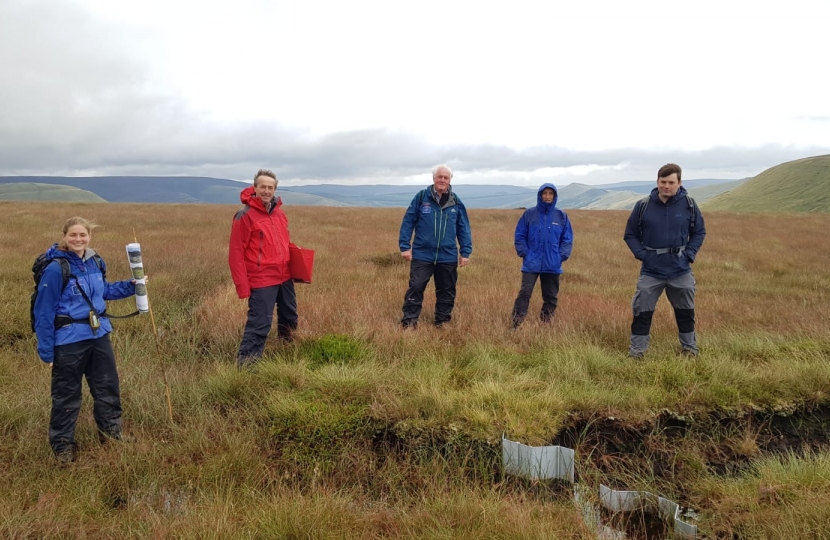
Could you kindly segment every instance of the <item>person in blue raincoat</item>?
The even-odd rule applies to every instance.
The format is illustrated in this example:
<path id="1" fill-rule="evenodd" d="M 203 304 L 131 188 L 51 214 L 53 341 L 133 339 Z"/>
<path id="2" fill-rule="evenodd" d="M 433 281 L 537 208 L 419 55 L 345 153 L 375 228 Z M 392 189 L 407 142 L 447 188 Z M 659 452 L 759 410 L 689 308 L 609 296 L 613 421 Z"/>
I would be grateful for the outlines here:
<path id="1" fill-rule="evenodd" d="M 52 404 L 49 428 L 49 442 L 58 460 L 62 462 L 75 461 L 77 454 L 75 428 L 82 402 L 82 380 L 85 376 L 94 401 L 93 414 L 102 443 L 109 439 L 122 440 L 122 432 L 120 391 L 114 351 L 109 336 L 112 326 L 106 314 L 106 301 L 127 298 L 135 294 L 135 279 L 108 283 L 104 277 L 106 265 L 89 246 L 94 224 L 79 216 L 68 219 L 63 228 L 63 239 L 47 250 L 47 257 L 53 260 L 43 271 L 33 309 L 38 354 L 41 360 L 51 368 L 51 388 Z M 64 288 L 61 265 L 57 259 L 66 259 L 71 271 L 71 277 Z"/>
<path id="2" fill-rule="evenodd" d="M 518 327 L 527 316 L 529 302 L 537 280 L 541 282 L 543 303 L 540 315 L 541 322 L 551 322 L 556 310 L 563 262 L 571 256 L 574 238 L 572 227 L 567 214 L 556 207 L 558 196 L 555 186 L 547 182 L 538 189 L 536 207 L 527 209 L 518 221 L 515 231 L 514 243 L 517 255 L 523 259 L 521 288 L 515 301 L 512 313 L 513 328 Z"/>

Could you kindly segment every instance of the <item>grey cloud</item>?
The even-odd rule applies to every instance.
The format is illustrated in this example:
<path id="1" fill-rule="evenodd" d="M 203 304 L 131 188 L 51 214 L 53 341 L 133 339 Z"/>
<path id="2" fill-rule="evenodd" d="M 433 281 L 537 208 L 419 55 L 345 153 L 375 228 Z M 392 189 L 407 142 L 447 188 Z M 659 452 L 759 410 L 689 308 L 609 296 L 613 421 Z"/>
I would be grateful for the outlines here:
<path id="1" fill-rule="evenodd" d="M 149 67 L 140 61 L 133 47 L 140 36 L 124 35 L 91 19 L 82 11 L 63 2 L 10 0 L 0 3 L 0 102 L 5 103 L 0 118 L 0 174 L 196 175 L 246 179 L 261 166 L 272 167 L 285 180 L 300 179 L 324 182 L 372 182 L 425 174 L 434 165 L 445 161 L 455 169 L 457 181 L 489 175 L 517 181 L 541 168 L 593 165 L 619 169 L 598 171 L 587 177 L 567 173 L 561 178 L 592 183 L 651 179 L 659 166 L 669 161 L 681 164 L 687 174 L 702 170 L 715 177 L 742 177 L 784 161 L 830 152 L 830 148 L 802 148 L 771 145 L 755 148 L 720 147 L 699 151 L 678 151 L 662 149 L 621 148 L 598 151 L 575 151 L 551 145 L 519 149 L 490 144 L 435 146 L 422 137 L 410 133 L 377 129 L 355 130 L 316 137 L 269 123 L 213 124 L 178 97 L 154 90 Z"/>

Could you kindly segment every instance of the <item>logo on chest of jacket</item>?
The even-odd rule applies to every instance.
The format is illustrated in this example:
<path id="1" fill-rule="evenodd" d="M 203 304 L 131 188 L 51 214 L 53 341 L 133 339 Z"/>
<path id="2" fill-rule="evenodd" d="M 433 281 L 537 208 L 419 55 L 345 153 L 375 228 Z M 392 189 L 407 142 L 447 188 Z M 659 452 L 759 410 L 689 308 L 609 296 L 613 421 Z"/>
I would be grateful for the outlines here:
<path id="1" fill-rule="evenodd" d="M 421 213 L 424 214 L 428 214 L 432 212 L 431 206 L 429 203 L 425 202 L 421 207 Z"/>
<path id="2" fill-rule="evenodd" d="M 72 285 L 71 288 L 71 293 L 76 296 L 80 296 L 81 294 L 77 285 Z"/>

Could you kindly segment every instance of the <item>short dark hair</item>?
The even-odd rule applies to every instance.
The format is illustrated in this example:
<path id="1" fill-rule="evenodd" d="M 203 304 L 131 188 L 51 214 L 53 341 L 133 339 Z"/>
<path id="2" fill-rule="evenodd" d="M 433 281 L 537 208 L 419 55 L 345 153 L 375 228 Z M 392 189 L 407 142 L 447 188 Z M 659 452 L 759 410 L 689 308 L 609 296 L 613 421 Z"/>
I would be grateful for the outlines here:
<path id="1" fill-rule="evenodd" d="M 667 177 L 676 173 L 678 181 L 681 181 L 682 170 L 680 166 L 676 164 L 672 163 L 668 163 L 660 168 L 658 171 L 658 179 Z"/>
<path id="2" fill-rule="evenodd" d="M 270 170 L 266 169 L 261 169 L 254 175 L 253 185 L 256 186 L 257 180 L 260 176 L 266 176 L 275 179 L 275 185 L 278 181 L 275 173 Z"/>

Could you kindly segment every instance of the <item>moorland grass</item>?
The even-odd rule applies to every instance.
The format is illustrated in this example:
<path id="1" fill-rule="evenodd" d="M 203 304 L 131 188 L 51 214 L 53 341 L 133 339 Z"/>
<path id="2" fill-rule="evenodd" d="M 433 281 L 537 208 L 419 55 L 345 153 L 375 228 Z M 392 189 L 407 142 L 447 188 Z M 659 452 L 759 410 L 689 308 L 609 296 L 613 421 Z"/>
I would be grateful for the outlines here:
<path id="1" fill-rule="evenodd" d="M 231 206 L 0 204 L 9 226 L 0 229 L 0 436 L 0 469 L 5 489 L 0 501 L 0 537 L 490 538 L 591 538 L 566 489 L 540 488 L 500 474 L 501 435 L 532 445 L 548 444 L 580 420 L 589 419 L 578 442 L 578 475 L 586 484 L 655 491 L 697 508 L 706 533 L 754 538 L 793 536 L 800 526 L 816 539 L 826 533 L 826 440 L 803 444 L 811 450 L 786 457 L 766 455 L 760 443 L 761 425 L 716 422 L 711 418 L 794 414 L 828 407 L 830 380 L 830 238 L 818 232 L 830 225 L 828 216 L 706 214 L 709 234 L 695 266 L 701 356 L 693 360 L 679 358 L 675 322 L 664 299 L 655 313 L 652 346 L 644 361 L 626 358 L 631 299 L 638 268 L 621 239 L 626 212 L 569 211 L 576 233 L 574 256 L 566 263 L 556 321 L 546 326 L 533 319 L 542 304 L 536 292 L 526 324 L 511 331 L 509 313 L 520 283 L 520 262 L 512 249 L 512 233 L 519 210 L 472 210 L 474 250 L 470 266 L 461 269 L 453 324 L 441 330 L 430 326 L 434 301 L 429 287 L 420 329 L 403 333 L 397 324 L 409 270 L 396 253 L 401 209 L 287 208 L 294 243 L 316 250 L 314 283 L 297 286 L 301 322 L 295 343 L 269 342 L 264 360 L 252 371 L 238 371 L 233 363 L 247 307 L 236 296 L 226 267 Z M 126 427 L 139 440 L 132 445 L 97 444 L 87 394 L 78 426 L 81 459 L 70 467 L 57 467 L 45 442 L 49 410 L 49 370 L 38 361 L 27 321 L 32 262 L 54 240 L 69 215 L 81 215 L 100 223 L 91 245 L 107 259 L 111 281 L 130 275 L 123 246 L 137 239 L 142 245 L 158 339 L 146 317 L 116 322 L 113 340 L 118 358 Z M 596 434 L 611 428 L 631 437 L 613 454 Z M 666 414 L 689 424 L 682 437 L 658 426 Z M 170 383 L 174 422 L 168 422 L 162 371 Z M 132 300 L 109 303 L 113 313 L 127 313 L 133 309 Z"/>

